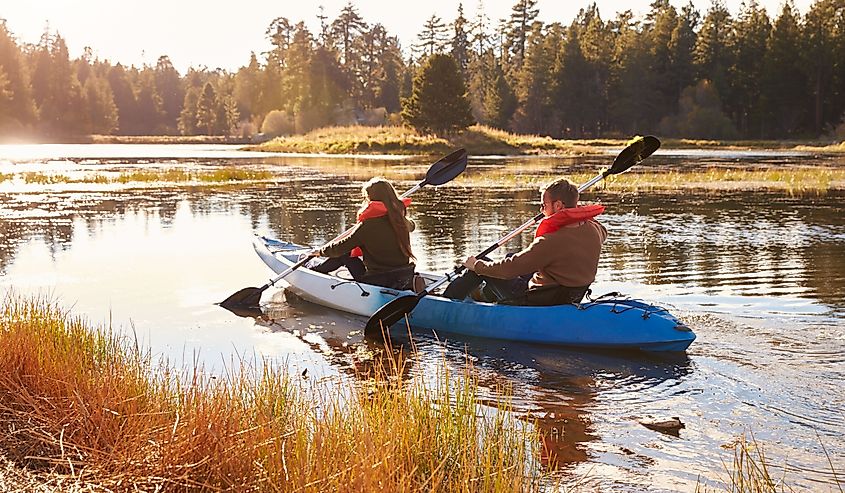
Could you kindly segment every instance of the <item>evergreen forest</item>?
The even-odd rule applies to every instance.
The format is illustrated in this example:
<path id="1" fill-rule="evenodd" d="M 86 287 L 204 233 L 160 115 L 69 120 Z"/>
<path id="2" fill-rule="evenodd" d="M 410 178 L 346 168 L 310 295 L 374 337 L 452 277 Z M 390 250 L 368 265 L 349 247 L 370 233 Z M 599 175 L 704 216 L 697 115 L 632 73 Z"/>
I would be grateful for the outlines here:
<path id="1" fill-rule="evenodd" d="M 600 13 L 595 4 L 585 6 L 571 23 L 540 22 L 537 0 L 516 0 L 508 19 L 489 20 L 480 2 L 475 15 L 466 16 L 462 4 L 452 13 L 439 12 L 425 20 L 413 46 L 404 46 L 382 25 L 364 20 L 351 0 L 333 20 L 319 12 L 320 32 L 311 32 L 302 21 L 278 16 L 266 28 L 266 51 L 253 54 L 237 72 L 199 67 L 180 74 L 165 54 L 152 66 L 134 67 L 99 59 L 90 47 L 78 58 L 71 58 L 61 33 L 45 31 L 36 45 L 20 42 L 9 24 L 0 18 L 0 136 L 31 136 L 53 140 L 82 135 L 226 135 L 247 137 L 260 132 L 270 135 L 295 134 L 330 125 L 411 125 L 424 132 L 453 133 L 476 122 L 508 131 L 564 138 L 615 137 L 645 132 L 678 137 L 706 139 L 758 139 L 815 138 L 832 132 L 845 116 L 845 0 L 816 0 L 803 15 L 787 0 L 778 12 L 768 13 L 754 0 L 746 0 L 734 17 L 720 0 L 715 0 L 706 12 L 697 11 L 691 2 L 678 10 L 666 0 L 655 0 L 644 15 Z"/>

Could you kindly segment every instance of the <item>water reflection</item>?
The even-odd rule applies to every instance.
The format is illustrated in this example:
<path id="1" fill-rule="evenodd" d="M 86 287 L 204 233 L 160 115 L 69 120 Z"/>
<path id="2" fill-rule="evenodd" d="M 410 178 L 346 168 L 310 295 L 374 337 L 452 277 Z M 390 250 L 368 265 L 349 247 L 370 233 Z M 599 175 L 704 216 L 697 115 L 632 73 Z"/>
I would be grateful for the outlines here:
<path id="1" fill-rule="evenodd" d="M 786 479 L 810 488 L 820 483 L 834 485 L 817 433 L 835 464 L 845 460 L 842 418 L 845 408 L 845 207 L 841 194 L 803 198 L 780 194 L 740 193 L 698 194 L 610 194 L 599 189 L 588 196 L 609 206 L 602 220 L 611 232 L 594 291 L 617 291 L 671 306 L 699 335 L 682 361 L 655 360 L 638 355 L 586 353 L 467 338 L 443 341 L 415 335 L 416 352 L 405 351 L 405 378 L 427 378 L 445 354 L 449 366 L 459 372 L 468 358 L 473 362 L 487 407 L 499 406 L 502 385 L 513 389 L 513 407 L 524 420 L 542 431 L 543 466 L 567 478 L 593 477 L 588 487 L 610 490 L 693 490 L 698 477 L 717 478 L 723 469 L 724 446 L 749 429 L 763 442 L 779 444 L 771 457 L 792 467 Z M 375 173 L 391 174 L 401 191 L 411 187 L 428 165 L 425 159 L 382 161 L 277 157 L 238 160 L 238 165 L 275 169 L 279 178 L 273 183 L 236 186 L 105 187 L 86 190 L 52 187 L 0 191 L 0 286 L 26 291 L 49 290 L 93 320 L 114 320 L 114 329 L 135 334 L 157 354 L 172 358 L 196 353 L 211 366 L 232 354 L 269 357 L 311 377 L 356 378 L 393 356 L 361 338 L 362 318 L 286 302 L 279 291 L 267 291 L 263 314 L 240 319 L 213 305 L 241 287 L 261 285 L 271 274 L 248 247 L 252 233 L 267 234 L 305 244 L 320 244 L 353 223 L 360 198 L 360 182 Z M 410 211 L 418 226 L 412 244 L 423 270 L 447 271 L 460 256 L 477 252 L 536 212 L 538 191 L 527 188 L 466 187 L 456 184 L 417 192 Z M 492 160 L 470 161 L 481 171 L 511 165 L 527 177 L 605 166 L 607 158 Z M 678 416 L 687 425 L 676 439 L 643 427 L 640 421 Z M 695 157 L 654 156 L 654 166 L 681 167 Z M 138 162 L 90 163 L 90 167 L 174 166 L 167 162 Z M 788 165 L 793 157 L 768 157 L 750 166 Z M 209 159 L 177 163 L 186 166 L 217 166 L 234 162 Z M 529 233 L 513 240 L 502 253 L 524 247 L 532 238 Z M 734 156 L 709 159 L 709 165 L 735 165 Z M 411 345 L 399 333 L 398 345 Z"/>

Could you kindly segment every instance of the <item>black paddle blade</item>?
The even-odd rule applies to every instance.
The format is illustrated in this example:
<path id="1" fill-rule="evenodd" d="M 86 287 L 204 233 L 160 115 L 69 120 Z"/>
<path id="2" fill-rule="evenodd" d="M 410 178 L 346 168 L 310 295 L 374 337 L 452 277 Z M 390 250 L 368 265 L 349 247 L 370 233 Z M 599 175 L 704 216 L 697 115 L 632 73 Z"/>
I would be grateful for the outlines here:
<path id="1" fill-rule="evenodd" d="M 467 153 L 465 149 L 460 149 L 442 158 L 430 166 L 426 174 L 424 183 L 435 186 L 441 185 L 450 181 L 462 173 L 465 169 L 467 165 Z"/>
<path id="2" fill-rule="evenodd" d="M 373 336 L 381 333 L 382 326 L 386 329 L 402 319 L 416 307 L 421 298 L 419 295 L 406 295 L 395 299 L 384 305 L 371 316 L 367 322 L 364 332 L 366 336 Z"/>
<path id="3" fill-rule="evenodd" d="M 605 172 L 605 176 L 609 175 L 622 173 L 643 160 L 655 152 L 661 145 L 660 140 L 653 136 L 646 136 L 644 137 L 636 137 L 617 155 L 611 168 Z"/>
<path id="4" fill-rule="evenodd" d="M 262 293 L 266 288 L 247 287 L 240 290 L 230 296 L 223 301 L 219 303 L 220 306 L 230 310 L 248 307 L 256 307 L 259 305 Z"/>

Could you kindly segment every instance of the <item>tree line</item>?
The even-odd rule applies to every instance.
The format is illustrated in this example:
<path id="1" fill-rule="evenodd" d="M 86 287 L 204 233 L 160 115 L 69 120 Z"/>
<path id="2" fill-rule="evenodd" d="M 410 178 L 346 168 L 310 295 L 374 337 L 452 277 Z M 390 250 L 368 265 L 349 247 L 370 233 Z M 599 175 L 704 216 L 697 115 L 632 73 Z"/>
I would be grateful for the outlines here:
<path id="1" fill-rule="evenodd" d="M 367 24 L 350 1 L 332 21 L 320 10 L 319 33 L 279 16 L 266 28 L 267 52 L 255 54 L 237 72 L 192 68 L 182 77 L 165 55 L 153 66 L 129 67 L 96 58 L 90 48 L 78 59 L 71 59 L 64 39 L 57 33 L 45 32 L 37 44 L 21 44 L 0 18 L 0 132 L 4 135 L 35 135 L 54 137 L 82 134 L 153 135 L 246 135 L 263 130 L 276 134 L 304 132 L 327 125 L 369 122 L 407 123 L 426 131 L 443 132 L 459 130 L 475 122 L 511 131 L 567 138 L 618 136 L 644 132 L 692 138 L 760 138 L 817 137 L 839 124 L 845 114 L 845 0 L 816 0 L 802 16 L 788 0 L 773 18 L 754 0 L 744 2 L 735 18 L 720 0 L 715 0 L 703 15 L 690 3 L 678 10 L 666 0 L 654 0 L 644 17 L 636 18 L 629 9 L 605 20 L 594 3 L 581 10 L 570 24 L 539 22 L 536 0 L 516 0 L 509 17 L 492 23 L 480 2 L 473 18 L 467 18 L 460 4 L 451 23 L 434 14 L 426 20 L 415 44 L 403 53 L 399 41 L 379 23 Z"/>

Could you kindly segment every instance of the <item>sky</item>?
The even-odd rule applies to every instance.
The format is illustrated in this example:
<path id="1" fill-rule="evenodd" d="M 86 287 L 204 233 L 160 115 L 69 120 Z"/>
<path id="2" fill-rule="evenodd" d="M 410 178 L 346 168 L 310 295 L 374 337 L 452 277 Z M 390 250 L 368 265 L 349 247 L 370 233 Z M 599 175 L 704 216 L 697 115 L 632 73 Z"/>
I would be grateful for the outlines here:
<path id="1" fill-rule="evenodd" d="M 251 51 L 259 54 L 270 48 L 264 32 L 274 18 L 284 16 L 293 22 L 304 21 L 313 33 L 319 32 L 319 5 L 323 6 L 329 21 L 335 18 L 348 0 L 252 0 L 241 2 L 210 0 L 146 0 L 142 2 L 111 0 L 0 0 L 0 18 L 6 19 L 8 28 L 20 43 L 36 43 L 47 26 L 51 32 L 57 32 L 66 40 L 72 59 L 80 56 L 86 46 L 92 47 L 97 57 L 126 65 L 154 65 L 159 56 L 168 55 L 176 68 L 183 74 L 190 67 L 222 68 L 233 71 L 248 63 Z M 391 35 L 396 35 L 406 50 L 414 43 L 426 20 L 436 13 L 445 22 L 451 22 L 456 16 L 458 2 L 443 0 L 354 0 L 358 12 L 368 24 L 382 23 Z M 539 21 L 570 23 L 580 9 L 588 5 L 589 0 L 538 0 Z M 602 19 L 612 19 L 617 12 L 630 9 L 639 17 L 648 11 L 651 0 L 596 0 Z M 494 27 L 499 19 L 508 17 L 515 0 L 482 0 L 484 12 Z M 784 0 L 757 0 L 773 18 L 780 12 Z M 472 19 L 478 10 L 479 0 L 463 1 L 465 17 Z M 695 7 L 704 15 L 711 0 L 692 0 Z M 733 15 L 740 10 L 741 0 L 724 0 Z M 793 0 L 799 11 L 804 14 L 813 0 Z M 689 0 L 671 0 L 672 5 L 679 9 Z"/>

